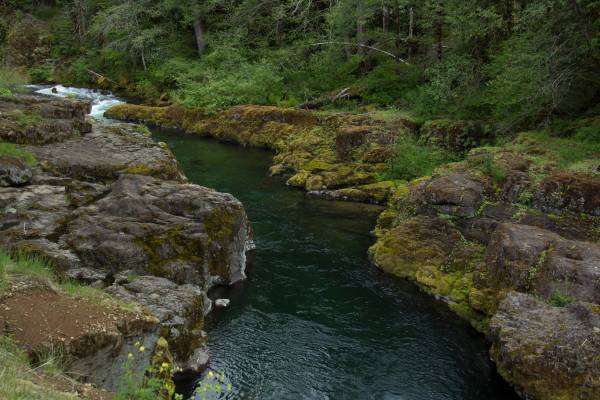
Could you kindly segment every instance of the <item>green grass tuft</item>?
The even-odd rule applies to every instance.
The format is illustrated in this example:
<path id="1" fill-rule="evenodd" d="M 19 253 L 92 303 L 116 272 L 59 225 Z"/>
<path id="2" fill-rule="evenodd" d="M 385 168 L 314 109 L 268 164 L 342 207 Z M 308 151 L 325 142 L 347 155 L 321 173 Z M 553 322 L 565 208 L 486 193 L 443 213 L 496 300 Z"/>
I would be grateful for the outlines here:
<path id="1" fill-rule="evenodd" d="M 415 139 L 408 137 L 400 139 L 396 145 L 394 151 L 394 155 L 388 165 L 388 170 L 384 175 L 385 179 L 394 180 L 410 180 L 421 177 L 430 175 L 437 166 L 458 160 L 457 156 L 439 147 L 419 144 Z"/>
<path id="2" fill-rule="evenodd" d="M 12 143 L 0 142 L 0 156 L 5 156 L 3 155 L 18 157 L 22 158 L 28 165 L 32 166 L 36 164 L 36 159 L 32 154 L 25 150 Z"/>

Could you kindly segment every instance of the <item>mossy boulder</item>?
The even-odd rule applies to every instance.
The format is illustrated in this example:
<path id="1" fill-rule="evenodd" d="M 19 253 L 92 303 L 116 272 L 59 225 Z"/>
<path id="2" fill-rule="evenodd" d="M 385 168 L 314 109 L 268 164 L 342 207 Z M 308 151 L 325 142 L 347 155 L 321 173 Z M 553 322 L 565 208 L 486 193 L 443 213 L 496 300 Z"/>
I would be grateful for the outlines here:
<path id="1" fill-rule="evenodd" d="M 594 311 L 597 306 L 587 303 L 578 303 L 565 307 L 553 307 L 527 294 L 511 292 L 500 305 L 497 314 L 492 318 L 490 326 L 490 336 L 492 343 L 491 355 L 498 368 L 499 373 L 516 388 L 518 392 L 530 399 L 539 400 L 572 400 L 600 398 L 600 315 Z"/>
<path id="2" fill-rule="evenodd" d="M 472 148 L 480 146 L 491 141 L 493 137 L 489 130 L 480 123 L 475 121 L 453 120 L 431 120 L 424 123 L 419 132 L 420 141 L 424 143 L 442 147 L 457 153 L 465 153 Z"/>
<path id="3" fill-rule="evenodd" d="M 600 216 L 600 177 L 581 173 L 561 172 L 552 175 L 543 180 L 535 194 L 535 205 L 543 211 L 560 213 L 565 212 L 569 212 L 585 213 L 596 216 Z"/>

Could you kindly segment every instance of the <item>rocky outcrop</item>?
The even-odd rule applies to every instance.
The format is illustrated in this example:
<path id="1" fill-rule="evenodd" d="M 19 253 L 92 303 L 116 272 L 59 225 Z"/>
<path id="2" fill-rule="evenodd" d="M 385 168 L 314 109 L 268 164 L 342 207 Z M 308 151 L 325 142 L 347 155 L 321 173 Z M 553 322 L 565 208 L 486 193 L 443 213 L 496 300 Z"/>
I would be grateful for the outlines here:
<path id="1" fill-rule="evenodd" d="M 9 100 L 0 99 L 0 109 L 30 115 L 31 126 L 20 130 L 11 129 L 13 123 L 0 117 L 1 139 L 21 144 L 19 151 L 30 154 L 36 165 L 27 165 L 17 158 L 0 164 L 3 183 L 0 187 L 0 247 L 38 254 L 52 261 L 61 279 L 75 279 L 98 288 L 104 288 L 116 298 L 140 304 L 158 317 L 153 329 L 154 343 L 160 335 L 169 340 L 177 362 L 185 368 L 191 365 L 201 367 L 197 351 L 205 341 L 203 319 L 212 307 L 206 292 L 215 285 L 229 285 L 245 278 L 246 253 L 252 246 L 250 227 L 242 204 L 231 195 L 188 183 L 167 145 L 154 143 L 145 128 L 127 124 L 88 123 L 84 118 L 90 104 L 73 100 L 54 100 L 26 97 L 16 97 Z M 125 361 L 113 354 L 118 342 L 108 340 L 81 353 L 73 352 L 76 359 L 72 364 L 84 376 L 92 374 L 92 381 L 112 388 L 112 372 L 105 371 L 102 363 Z M 63 128 L 55 130 L 47 128 L 57 120 Z"/>
<path id="2" fill-rule="evenodd" d="M 32 96 L 9 96 L 0 98 L 0 140 L 22 144 L 35 144 L 56 143 L 77 135 L 91 132 L 91 123 L 84 118 L 91 111 L 91 103 L 86 101 L 62 99 L 58 100 L 50 100 Z"/>
<path id="3" fill-rule="evenodd" d="M 489 336 L 493 344 L 492 355 L 502 375 L 529 400 L 596 399 L 600 394 L 600 371 L 597 367 L 600 356 L 600 329 L 598 325 L 600 297 L 600 221 L 595 209 L 599 197 L 596 188 L 600 181 L 597 175 L 557 170 L 550 162 L 540 165 L 538 149 L 532 148 L 530 154 L 523 150 L 524 137 L 518 137 L 515 144 L 496 150 L 477 149 L 472 151 L 465 161 L 440 167 L 432 177 L 421 178 L 396 188 L 387 210 L 381 214 L 375 232 L 378 239 L 370 250 L 371 259 L 382 270 L 416 282 L 421 288 L 447 303 L 451 309 Z M 545 153 L 545 157 L 553 162 L 553 155 Z"/>
<path id="4" fill-rule="evenodd" d="M 226 141 L 230 141 L 246 146 L 269 148 L 276 152 L 271 174 L 287 176 L 287 185 L 304 189 L 314 195 L 332 199 L 377 203 L 385 203 L 392 192 L 392 182 L 379 183 L 379 177 L 387 168 L 387 163 L 393 153 L 393 147 L 397 139 L 414 131 L 416 125 L 408 120 L 399 118 L 390 122 L 367 114 L 362 115 L 343 113 L 318 114 L 305 110 L 260 106 L 236 106 L 215 115 L 208 115 L 199 109 L 189 109 L 176 106 L 166 107 L 154 107 L 131 105 L 117 105 L 105 113 L 108 117 L 130 121 L 145 121 L 161 126 L 176 127 L 191 133 L 209 136 Z"/>
<path id="5" fill-rule="evenodd" d="M 0 187 L 15 186 L 20 186 L 28 183 L 32 176 L 31 168 L 21 158 L 12 156 L 0 156 Z"/>
<path id="6" fill-rule="evenodd" d="M 589 303 L 581 302 L 561 308 L 551 306 L 527 294 L 510 292 L 502 302 L 490 325 L 490 337 L 493 343 L 491 355 L 503 377 L 514 384 L 516 388 L 525 398 L 540 399 L 596 399 L 600 397 L 600 307 Z"/>

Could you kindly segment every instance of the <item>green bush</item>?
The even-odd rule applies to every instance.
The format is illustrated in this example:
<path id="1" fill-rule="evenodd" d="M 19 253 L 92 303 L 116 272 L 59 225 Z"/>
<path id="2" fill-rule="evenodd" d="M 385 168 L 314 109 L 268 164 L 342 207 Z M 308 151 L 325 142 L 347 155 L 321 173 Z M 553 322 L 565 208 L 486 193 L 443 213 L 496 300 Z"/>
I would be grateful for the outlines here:
<path id="1" fill-rule="evenodd" d="M 419 144 L 416 140 L 408 137 L 400 139 L 397 143 L 394 150 L 394 155 L 389 162 L 385 178 L 393 180 L 409 180 L 420 177 L 430 175 L 435 168 L 443 164 L 457 160 L 457 156 L 441 148 L 435 146 Z"/>
<path id="2" fill-rule="evenodd" d="M 548 303 L 551 305 L 557 307 L 564 307 L 568 305 L 572 304 L 576 302 L 576 298 L 574 296 L 568 295 L 563 294 L 557 291 L 552 294 L 553 295 L 549 298 Z"/>

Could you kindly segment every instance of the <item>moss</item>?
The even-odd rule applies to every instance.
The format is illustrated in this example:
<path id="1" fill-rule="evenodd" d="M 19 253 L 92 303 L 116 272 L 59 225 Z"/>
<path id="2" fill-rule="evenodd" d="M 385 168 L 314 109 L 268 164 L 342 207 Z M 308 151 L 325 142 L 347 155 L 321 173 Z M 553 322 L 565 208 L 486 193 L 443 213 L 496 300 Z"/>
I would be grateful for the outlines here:
<path id="1" fill-rule="evenodd" d="M 205 256 L 203 243 L 202 239 L 191 240 L 185 233 L 183 227 L 180 226 L 161 233 L 147 236 L 139 243 L 143 248 L 148 257 L 148 271 L 153 275 L 167 278 L 174 279 L 174 272 L 167 267 L 171 262 L 180 260 L 186 262 L 191 262 L 198 267 L 202 265 Z"/>
<path id="2" fill-rule="evenodd" d="M 172 106 L 163 108 L 134 105 L 117 105 L 106 112 L 108 117 L 132 121 L 143 121 L 162 126 L 174 126 L 195 134 L 210 136 L 223 141 L 231 141 L 244 146 L 262 147 L 275 150 L 274 165 L 271 170 L 272 175 L 287 173 L 293 174 L 287 183 L 291 186 L 312 190 L 346 188 L 377 183 L 377 177 L 385 171 L 388 150 L 399 128 L 397 119 L 392 122 L 376 120 L 369 116 L 334 113 L 319 114 L 304 110 L 262 106 L 237 106 L 213 115 L 197 109 Z M 339 129 L 352 132 L 363 131 L 363 135 L 375 136 L 351 160 L 339 160 L 336 147 L 336 133 Z M 385 191 L 374 187 L 363 190 L 370 197 L 370 201 L 385 202 Z M 130 172 L 148 174 L 142 167 L 132 166 Z M 377 132 L 377 135 L 370 135 L 369 132 Z"/>
<path id="3" fill-rule="evenodd" d="M 217 208 L 210 215 L 204 218 L 203 222 L 209 239 L 208 265 L 209 272 L 213 275 L 219 276 L 229 280 L 229 266 L 228 257 L 229 245 L 234 239 L 234 227 L 236 215 L 240 210 L 233 209 Z"/>

